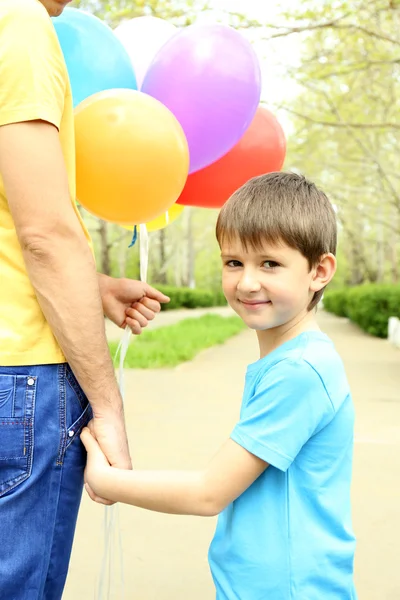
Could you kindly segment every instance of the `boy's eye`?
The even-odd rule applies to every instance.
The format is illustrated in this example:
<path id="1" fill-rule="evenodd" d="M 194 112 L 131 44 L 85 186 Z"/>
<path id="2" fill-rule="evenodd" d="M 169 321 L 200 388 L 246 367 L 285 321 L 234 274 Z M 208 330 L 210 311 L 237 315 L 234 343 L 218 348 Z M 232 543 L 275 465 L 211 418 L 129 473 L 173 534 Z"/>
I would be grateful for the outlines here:
<path id="1" fill-rule="evenodd" d="M 268 260 L 263 263 L 265 268 L 270 269 L 271 269 L 275 268 L 279 266 L 279 263 L 278 263 L 274 261 Z"/>
<path id="2" fill-rule="evenodd" d="M 229 267 L 238 267 L 242 266 L 242 263 L 240 261 L 236 260 L 229 260 L 231 261 L 227 261 L 226 265 Z"/>

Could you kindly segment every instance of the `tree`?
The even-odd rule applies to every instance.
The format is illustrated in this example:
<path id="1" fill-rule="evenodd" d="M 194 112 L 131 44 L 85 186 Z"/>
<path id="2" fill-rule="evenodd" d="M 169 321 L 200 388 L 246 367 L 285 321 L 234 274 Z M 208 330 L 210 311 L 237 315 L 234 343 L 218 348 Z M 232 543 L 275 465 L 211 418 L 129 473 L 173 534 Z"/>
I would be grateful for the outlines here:
<path id="1" fill-rule="evenodd" d="M 203 10 L 208 7 L 204 0 L 135 0 L 135 3 L 130 0 L 74 0 L 70 5 L 88 11 L 103 19 L 112 26 L 115 26 L 125 19 L 129 19 L 146 15 L 150 15 L 169 20 L 180 26 L 185 26 L 191 23 L 196 12 Z"/>
<path id="2" fill-rule="evenodd" d="M 400 134 L 400 5 L 398 1 L 377 0 L 350 3 L 343 0 L 335 3 L 304 1 L 302 10 L 287 27 L 277 27 L 272 36 L 299 35 L 303 37 L 301 62 L 290 73 L 298 83 L 299 94 L 291 103 L 282 106 L 291 116 L 295 130 L 289 146 L 289 163 L 320 182 L 336 204 L 341 232 L 340 241 L 348 258 L 349 271 L 344 279 L 349 282 L 398 280 L 398 255 L 400 231 L 400 189 L 398 141 Z"/>

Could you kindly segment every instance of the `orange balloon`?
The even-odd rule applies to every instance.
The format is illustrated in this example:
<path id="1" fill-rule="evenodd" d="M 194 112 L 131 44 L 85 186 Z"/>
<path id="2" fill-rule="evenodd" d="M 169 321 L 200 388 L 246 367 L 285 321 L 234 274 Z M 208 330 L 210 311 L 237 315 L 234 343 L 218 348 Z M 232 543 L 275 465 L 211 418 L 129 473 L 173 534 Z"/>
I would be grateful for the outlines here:
<path id="1" fill-rule="evenodd" d="M 286 151 L 286 140 L 281 126 L 273 114 L 265 108 L 260 105 L 250 126 L 236 146 L 219 160 L 207 167 L 189 175 L 184 190 L 178 200 L 178 204 L 212 208 L 220 208 L 238 188 L 251 178 L 266 173 L 280 170 L 284 162 Z"/>
<path id="2" fill-rule="evenodd" d="M 132 90 L 118 89 L 97 93 L 80 103 L 75 112 L 77 187 L 77 199 L 89 212 L 105 220 L 120 224 L 145 223 L 154 219 L 169 209 L 180 195 L 188 175 L 189 163 L 188 145 L 182 129 L 175 117 L 162 103 L 143 93 Z"/>

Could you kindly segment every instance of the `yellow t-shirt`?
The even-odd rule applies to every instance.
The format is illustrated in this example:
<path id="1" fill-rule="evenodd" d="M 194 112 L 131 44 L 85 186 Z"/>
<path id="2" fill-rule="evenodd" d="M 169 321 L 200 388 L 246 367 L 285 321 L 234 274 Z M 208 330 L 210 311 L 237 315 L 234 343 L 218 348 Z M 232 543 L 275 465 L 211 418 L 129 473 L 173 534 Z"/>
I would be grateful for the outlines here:
<path id="1" fill-rule="evenodd" d="M 0 126 L 31 120 L 41 120 L 51 123 L 58 128 L 68 176 L 71 199 L 74 209 L 89 241 L 89 236 L 77 210 L 75 202 L 75 150 L 73 104 L 67 69 L 54 27 L 46 10 L 39 0 L 0 0 Z M 6 197 L 2 178 L 0 172 L 0 366 L 51 364 L 66 361 L 40 308 L 33 288 L 29 280 Z"/>

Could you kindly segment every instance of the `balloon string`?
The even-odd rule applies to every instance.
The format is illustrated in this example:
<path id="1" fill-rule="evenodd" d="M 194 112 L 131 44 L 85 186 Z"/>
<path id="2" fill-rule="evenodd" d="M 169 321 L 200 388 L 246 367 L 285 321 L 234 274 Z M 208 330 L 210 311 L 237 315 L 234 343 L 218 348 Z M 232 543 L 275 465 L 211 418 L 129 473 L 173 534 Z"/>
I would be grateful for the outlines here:
<path id="1" fill-rule="evenodd" d="M 130 248 L 134 246 L 137 240 L 137 226 L 135 225 L 134 227 L 132 239 L 130 245 L 128 247 Z"/>
<path id="2" fill-rule="evenodd" d="M 121 530 L 119 520 L 119 506 L 116 504 L 109 507 L 105 507 L 104 522 L 104 550 L 102 559 L 101 572 L 97 593 L 97 600 L 111 600 L 112 567 L 118 563 L 120 566 L 120 580 L 121 592 L 119 596 L 120 600 L 125 597 L 125 589 L 122 544 Z M 114 359 L 115 362 L 119 355 L 119 388 L 123 401 L 125 396 L 124 364 L 129 345 L 132 331 L 129 327 L 125 327 L 124 333 L 117 349 Z M 149 247 L 149 239 L 146 225 L 142 224 L 139 228 L 140 232 L 140 279 L 145 282 L 147 281 L 148 271 Z M 137 227 L 135 226 L 131 247 L 137 241 Z"/>

